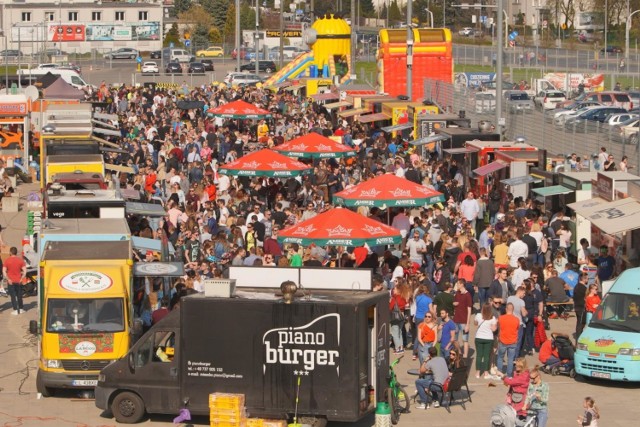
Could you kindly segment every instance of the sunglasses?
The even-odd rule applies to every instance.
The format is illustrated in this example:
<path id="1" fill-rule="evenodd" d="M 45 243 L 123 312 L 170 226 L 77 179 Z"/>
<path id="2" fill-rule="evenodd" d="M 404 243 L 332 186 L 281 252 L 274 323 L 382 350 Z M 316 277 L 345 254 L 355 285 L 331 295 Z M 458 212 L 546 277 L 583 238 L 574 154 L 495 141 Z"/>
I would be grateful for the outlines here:
<path id="1" fill-rule="evenodd" d="M 424 317 L 426 318 L 432 318 L 432 316 L 430 315 L 426 316 Z"/>
<path id="2" fill-rule="evenodd" d="M 534 380 L 534 379 L 538 378 L 538 375 L 533 375 L 535 376 L 530 376 L 530 379 Z"/>

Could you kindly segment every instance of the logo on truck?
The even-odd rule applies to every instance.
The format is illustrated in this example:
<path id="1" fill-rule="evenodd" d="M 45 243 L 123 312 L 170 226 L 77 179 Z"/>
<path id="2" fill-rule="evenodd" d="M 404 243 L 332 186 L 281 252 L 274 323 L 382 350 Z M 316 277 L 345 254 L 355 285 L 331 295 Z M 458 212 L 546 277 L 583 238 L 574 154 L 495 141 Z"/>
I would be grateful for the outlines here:
<path id="1" fill-rule="evenodd" d="M 291 365 L 296 375 L 309 375 L 319 366 L 335 367 L 337 375 L 339 376 L 340 315 L 336 313 L 322 315 L 304 326 L 275 328 L 265 332 L 262 340 L 265 351 L 265 361 L 263 365 L 263 375 L 266 371 L 267 365 Z"/>
<path id="2" fill-rule="evenodd" d="M 60 286 L 68 291 L 78 293 L 92 293 L 104 291 L 112 286 L 113 282 L 111 278 L 103 273 L 92 271 L 77 271 L 63 276 L 60 280 Z"/>
<path id="3" fill-rule="evenodd" d="M 87 341 L 83 341 L 78 343 L 75 347 L 75 351 L 78 355 L 85 356 L 85 357 L 90 356 L 96 352 L 96 346 L 94 343 Z"/>

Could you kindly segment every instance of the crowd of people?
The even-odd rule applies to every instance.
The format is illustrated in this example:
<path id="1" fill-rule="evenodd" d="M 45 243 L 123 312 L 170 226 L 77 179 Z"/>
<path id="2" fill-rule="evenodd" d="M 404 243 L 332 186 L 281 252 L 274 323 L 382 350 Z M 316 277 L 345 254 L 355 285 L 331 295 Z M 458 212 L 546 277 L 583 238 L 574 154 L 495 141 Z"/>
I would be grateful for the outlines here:
<path id="1" fill-rule="evenodd" d="M 502 381 L 510 387 L 511 402 L 515 388 L 520 387 L 520 409 L 536 410 L 540 426 L 545 426 L 548 389 L 536 368 L 529 370 L 523 357 L 541 349 L 535 332 L 552 317 L 564 315 L 562 304 L 555 313 L 547 313 L 546 302 L 573 302 L 580 316 L 576 326 L 576 340 L 584 322 L 583 312 L 592 312 L 597 303 L 592 297 L 600 292 L 599 284 L 615 275 L 616 263 L 606 246 L 595 252 L 585 240 L 575 254 L 571 249 L 575 234 L 572 223 L 562 210 L 547 216 L 536 200 L 517 198 L 495 186 L 480 198 L 469 189 L 460 158 L 440 157 L 437 152 L 420 157 L 401 135 L 391 136 L 375 126 L 336 118 L 319 103 L 282 90 L 276 92 L 257 87 L 227 87 L 221 84 L 190 88 L 186 84 L 170 89 L 155 87 L 111 87 L 103 83 L 96 94 L 107 113 L 117 114 L 121 136 L 109 138 L 124 150 L 105 154 L 105 162 L 132 167 L 133 173 L 122 173 L 109 177 L 123 188 L 136 191 L 141 202 L 161 204 L 166 210 L 165 218 L 129 217 L 130 230 L 136 236 L 169 241 L 175 248 L 175 260 L 184 263 L 187 273 L 166 293 L 161 281 L 140 281 L 136 287 L 136 306 L 147 327 L 165 316 L 185 294 L 203 291 L 203 279 L 228 277 L 229 266 L 318 267 L 372 268 L 375 291 L 390 292 L 392 350 L 398 355 L 410 349 L 425 375 L 416 382 L 422 406 L 430 404 L 430 383 L 443 383 L 453 368 L 469 364 L 472 322 L 475 326 L 475 377 Z M 279 231 L 331 208 L 334 194 L 380 174 L 394 174 L 443 193 L 445 202 L 432 206 L 390 209 L 358 207 L 358 213 L 399 228 L 404 241 L 399 246 L 354 248 L 284 245 L 277 240 Z M 343 143 L 356 149 L 356 157 L 309 160 L 314 172 L 307 176 L 283 179 L 264 177 L 236 177 L 219 173 L 220 166 L 256 149 L 272 147 L 310 132 L 342 137 Z M 257 121 L 209 117 L 206 111 L 239 98 L 271 112 L 271 119 Z M 203 107 L 184 110 L 178 108 L 179 100 L 201 101 Z M 137 254 L 140 261 L 154 262 L 161 254 L 149 251 Z"/>

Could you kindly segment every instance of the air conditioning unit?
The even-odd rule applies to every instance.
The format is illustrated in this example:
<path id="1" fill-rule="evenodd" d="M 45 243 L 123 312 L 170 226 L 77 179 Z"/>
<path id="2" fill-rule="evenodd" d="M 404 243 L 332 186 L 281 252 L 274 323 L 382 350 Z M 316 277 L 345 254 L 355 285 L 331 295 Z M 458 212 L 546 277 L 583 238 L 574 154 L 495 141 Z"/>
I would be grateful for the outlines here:
<path id="1" fill-rule="evenodd" d="M 230 298 L 235 295 L 236 279 L 205 279 L 204 282 L 204 291 L 205 297 Z"/>

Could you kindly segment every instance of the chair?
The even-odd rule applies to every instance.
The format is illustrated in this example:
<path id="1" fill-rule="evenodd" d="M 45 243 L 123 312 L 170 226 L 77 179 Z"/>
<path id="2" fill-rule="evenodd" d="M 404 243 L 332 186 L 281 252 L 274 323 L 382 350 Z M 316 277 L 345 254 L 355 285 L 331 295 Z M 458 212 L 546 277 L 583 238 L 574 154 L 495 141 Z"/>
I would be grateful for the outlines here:
<path id="1" fill-rule="evenodd" d="M 472 402 L 470 392 L 467 381 L 471 367 L 471 363 L 469 366 L 461 367 L 454 370 L 448 384 L 447 392 L 445 392 L 442 385 L 437 383 L 432 383 L 430 386 L 430 391 L 433 395 L 434 392 L 439 394 L 440 398 L 438 399 L 441 406 L 445 406 L 448 412 L 451 413 L 450 407 L 451 403 L 455 401 L 453 393 L 461 391 L 463 386 L 465 386 L 469 401 Z M 462 408 L 466 410 L 465 401 L 463 397 L 460 401 Z M 444 401 L 444 397 L 448 394 L 447 405 L 443 405 Z"/>

